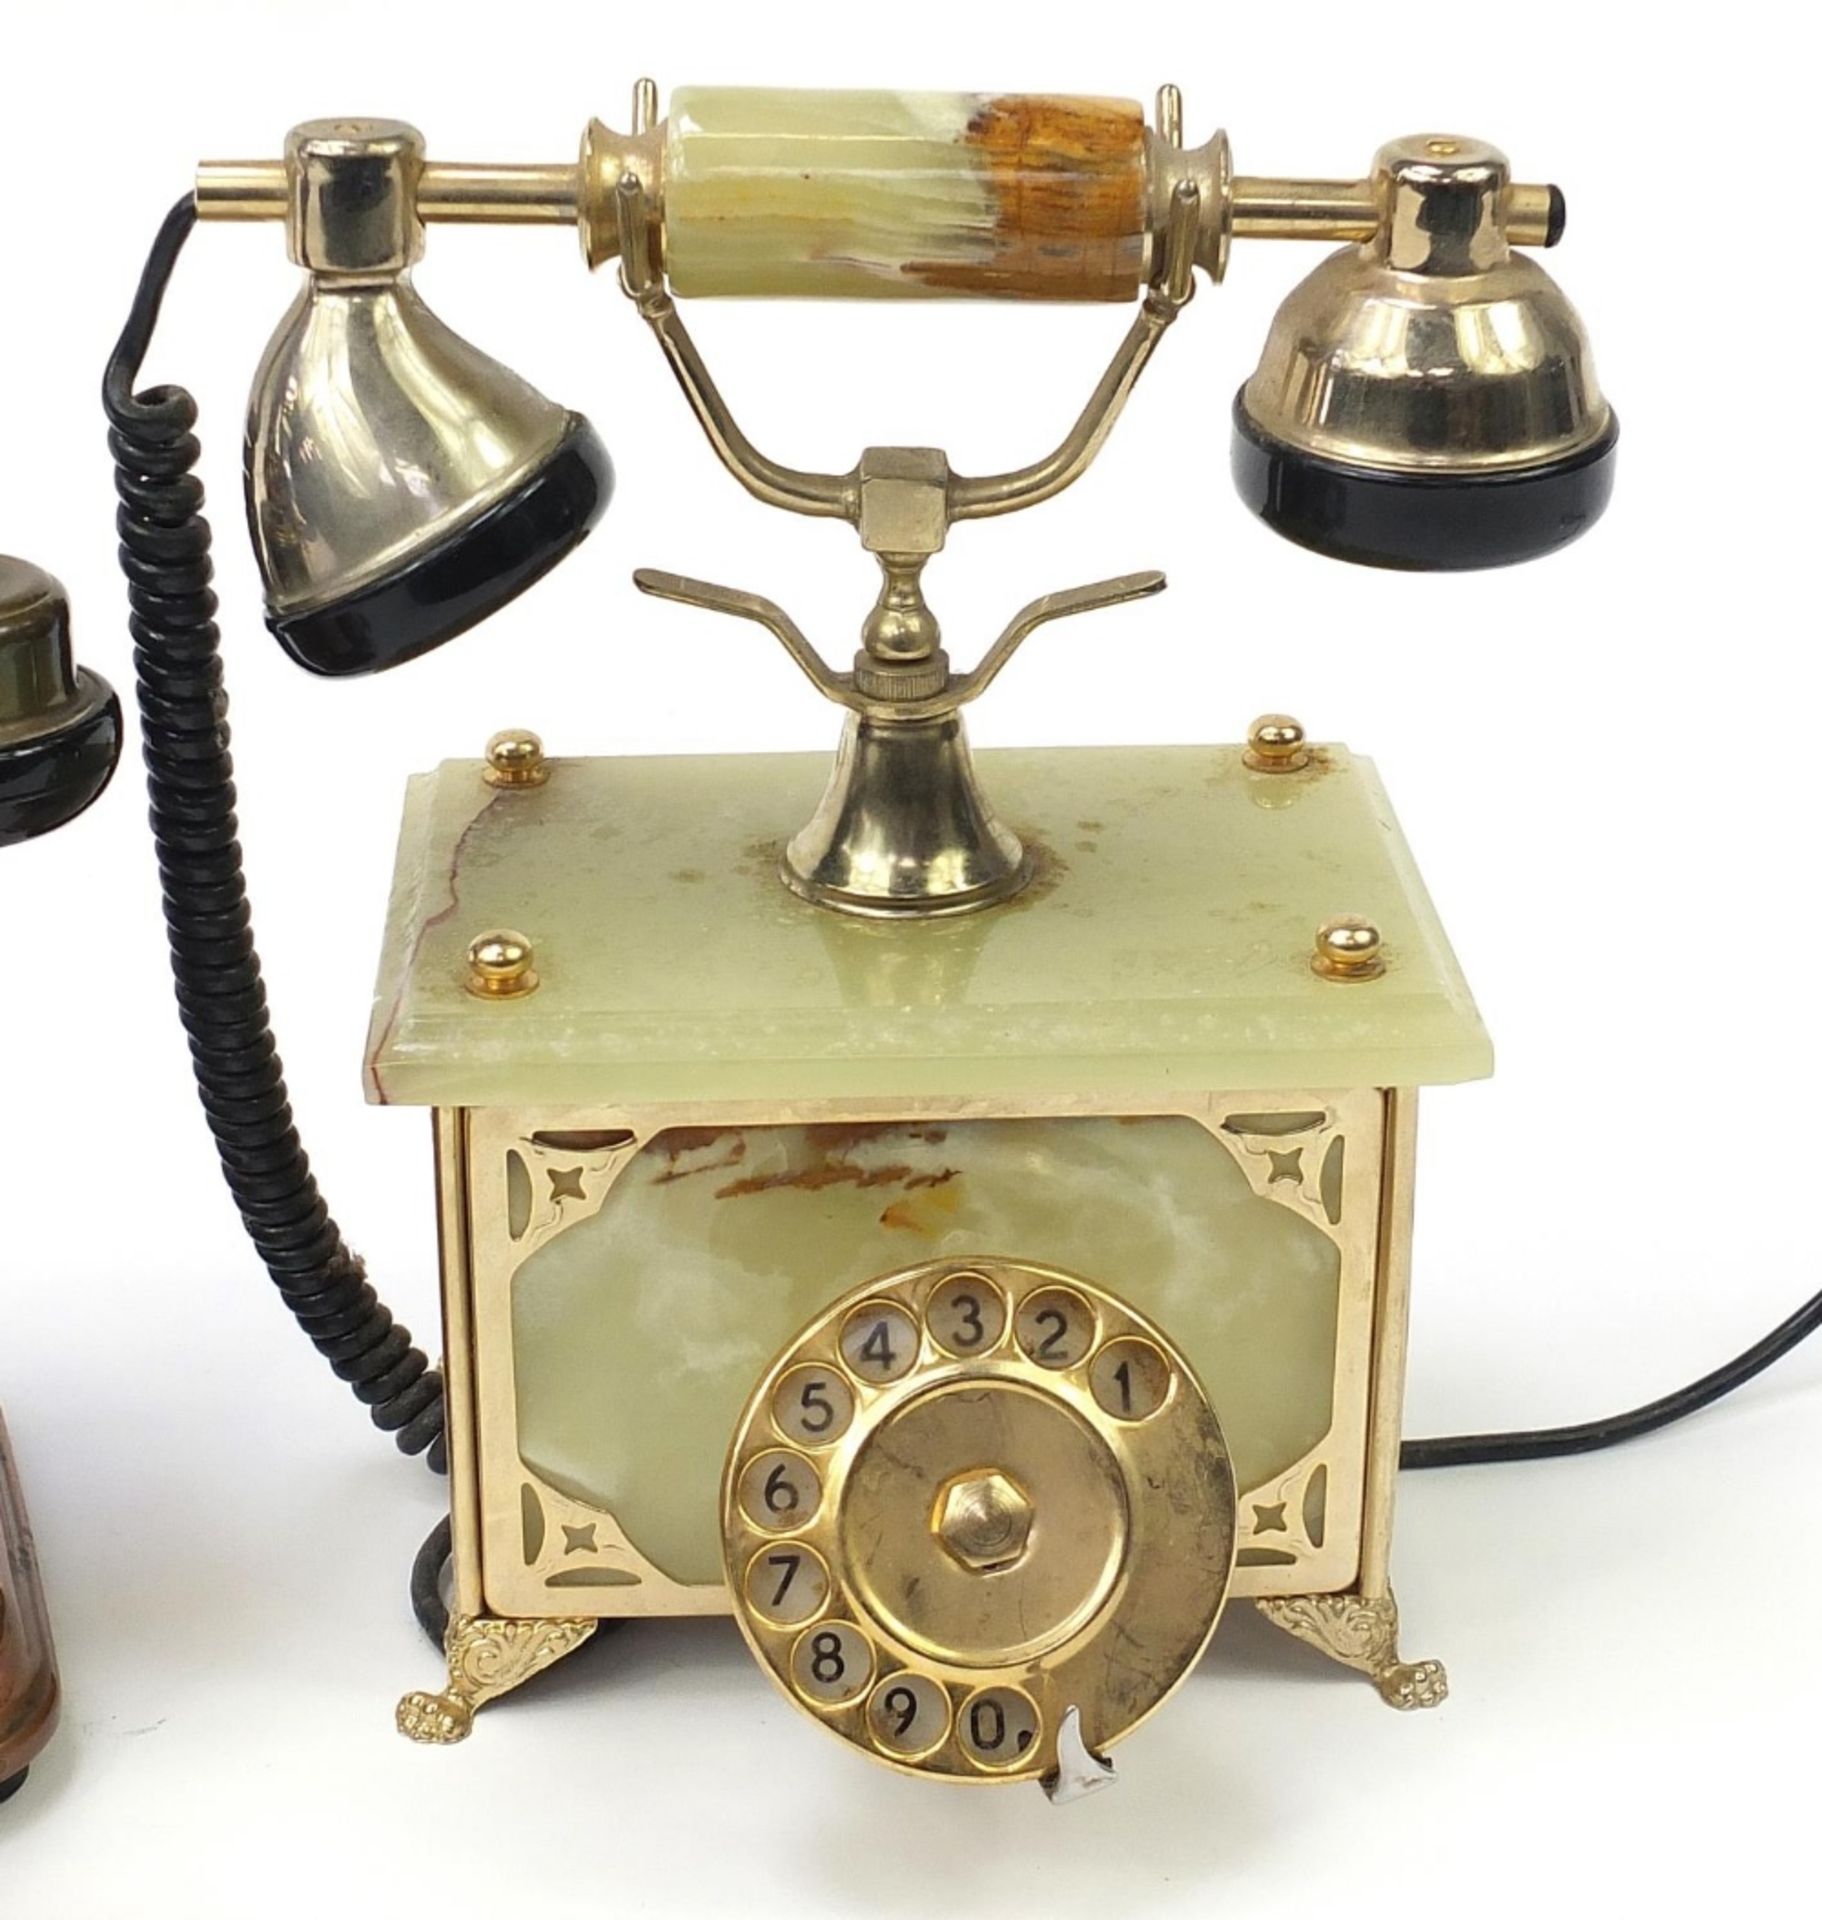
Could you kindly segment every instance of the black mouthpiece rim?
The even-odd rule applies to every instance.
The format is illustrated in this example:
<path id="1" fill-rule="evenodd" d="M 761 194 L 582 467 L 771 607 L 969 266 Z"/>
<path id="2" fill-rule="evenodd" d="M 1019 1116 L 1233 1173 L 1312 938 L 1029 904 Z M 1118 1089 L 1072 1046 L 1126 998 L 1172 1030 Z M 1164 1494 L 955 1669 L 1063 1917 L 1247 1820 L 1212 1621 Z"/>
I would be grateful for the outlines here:
<path id="1" fill-rule="evenodd" d="M 387 670 L 451 640 L 523 592 L 575 547 L 604 514 L 613 490 L 613 467 L 604 445 L 583 415 L 570 413 L 564 434 L 554 449 L 516 489 L 382 579 L 338 600 L 291 615 L 267 613 L 268 626 L 292 660 L 316 675 L 340 678 Z"/>
<path id="2" fill-rule="evenodd" d="M 1233 406 L 1232 469 L 1236 488 L 1247 507 L 1281 536 L 1325 556 L 1374 567 L 1416 571 L 1474 570 L 1520 563 L 1551 553 L 1580 537 L 1602 516 L 1611 496 L 1620 423 L 1614 414 L 1596 442 L 1568 456 L 1535 466 L 1478 473 L 1390 472 L 1329 460 L 1291 446 L 1260 430 L 1245 410 L 1243 388 Z"/>

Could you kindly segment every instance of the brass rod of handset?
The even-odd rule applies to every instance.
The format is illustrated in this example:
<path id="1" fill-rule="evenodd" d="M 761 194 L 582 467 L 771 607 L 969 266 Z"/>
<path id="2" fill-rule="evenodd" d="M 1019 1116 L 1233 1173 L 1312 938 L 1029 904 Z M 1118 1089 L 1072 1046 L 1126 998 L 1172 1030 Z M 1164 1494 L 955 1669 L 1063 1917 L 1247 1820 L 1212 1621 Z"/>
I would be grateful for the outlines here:
<path id="1" fill-rule="evenodd" d="M 620 243 L 612 197 L 627 170 L 640 174 L 660 224 L 664 217 L 668 122 L 659 119 L 657 86 L 644 78 L 635 87 L 630 133 L 621 135 L 594 121 L 585 133 L 578 160 L 527 164 L 426 161 L 417 174 L 416 203 L 420 220 L 440 223 L 566 225 L 580 228 L 591 267 L 612 259 Z M 1372 180 L 1235 175 L 1225 167 L 1225 143 L 1220 135 L 1201 149 L 1182 148 L 1182 93 L 1169 84 L 1158 91 L 1157 127 L 1146 136 L 1145 164 L 1160 191 L 1137 217 L 1149 237 L 1161 241 L 1176 185 L 1189 178 L 1203 186 L 1198 256 L 1218 274 L 1226 237 L 1337 243 L 1371 240 L 1381 229 L 1385 208 Z M 195 178 L 195 205 L 201 219 L 235 221 L 286 220 L 292 206 L 292 183 L 284 159 L 203 161 Z M 1503 191 L 1503 229 L 1510 243 L 1528 247 L 1554 246 L 1563 228 L 1563 196 L 1552 185 L 1514 182 Z"/>
<path id="2" fill-rule="evenodd" d="M 515 164 L 429 162 L 419 171 L 415 201 L 420 219 L 428 223 L 574 225 L 579 213 L 581 174 L 575 163 Z M 284 161 L 207 161 L 198 168 L 194 190 L 198 214 L 204 220 L 243 222 L 285 219 L 292 194 Z"/>
<path id="3" fill-rule="evenodd" d="M 421 171 L 417 197 L 418 213 L 425 223 L 572 226 L 585 218 L 589 200 L 582 169 L 573 163 L 430 163 Z M 1371 181 L 1236 175 L 1230 184 L 1231 231 L 1235 238 L 1343 243 L 1370 240 L 1380 228 L 1380 214 Z M 215 221 L 248 222 L 284 220 L 291 196 L 282 160 L 203 161 L 196 172 L 195 195 L 199 218 Z M 1514 182 L 1506 191 L 1505 230 L 1513 244 L 1530 247 L 1553 246 L 1552 186 Z"/>

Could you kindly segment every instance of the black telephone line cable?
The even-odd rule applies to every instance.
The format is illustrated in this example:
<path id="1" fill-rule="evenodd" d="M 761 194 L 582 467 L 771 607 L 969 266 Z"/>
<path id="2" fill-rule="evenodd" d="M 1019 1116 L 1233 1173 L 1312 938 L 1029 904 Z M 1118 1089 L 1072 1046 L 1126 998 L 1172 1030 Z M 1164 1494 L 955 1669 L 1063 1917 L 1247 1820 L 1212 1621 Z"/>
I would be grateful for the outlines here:
<path id="1" fill-rule="evenodd" d="M 1408 1440 L 1402 1445 L 1400 1463 L 1407 1470 L 1547 1459 L 1602 1450 L 1656 1432 L 1718 1401 L 1776 1362 L 1822 1325 L 1822 1292 L 1818 1292 L 1757 1343 L 1701 1379 L 1630 1411 L 1575 1424 L 1535 1430 Z"/>

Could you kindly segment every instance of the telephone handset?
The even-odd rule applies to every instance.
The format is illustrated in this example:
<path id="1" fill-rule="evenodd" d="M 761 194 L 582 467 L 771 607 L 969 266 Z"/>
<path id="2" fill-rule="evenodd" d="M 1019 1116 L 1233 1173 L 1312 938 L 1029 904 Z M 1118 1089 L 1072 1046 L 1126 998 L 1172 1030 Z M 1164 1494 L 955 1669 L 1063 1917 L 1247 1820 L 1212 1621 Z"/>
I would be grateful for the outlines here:
<path id="1" fill-rule="evenodd" d="M 1445 1696 L 1441 1665 L 1402 1657 L 1388 1567 L 1409 1271 L 1416 1087 L 1487 1073 L 1487 1037 L 1369 763 L 1270 715 L 1233 747 L 970 751 L 961 714 L 1044 622 L 1160 591 L 1155 570 L 1040 595 L 960 670 L 923 586 L 952 526 L 1038 505 L 1085 474 L 1197 280 L 1220 281 L 1237 240 L 1308 238 L 1339 244 L 1284 304 L 1234 407 L 1233 473 L 1244 504 L 1281 534 L 1335 558 L 1417 570 L 1494 565 L 1546 554 L 1591 526 L 1609 496 L 1618 431 L 1572 307 L 1525 251 L 1562 238 L 1562 194 L 1515 181 L 1498 150 L 1455 135 L 1393 141 L 1357 182 L 1237 176 L 1223 135 L 1189 149 L 1174 88 L 1149 127 L 1136 103 L 1094 98 L 679 89 L 665 119 L 641 82 L 629 134 L 591 124 L 574 165 L 439 164 L 402 122 L 322 121 L 294 129 L 279 161 L 207 163 L 162 228 L 106 381 L 152 809 L 180 1008 L 226 1178 L 269 1271 L 305 1330 L 400 1445 L 450 1469 L 448 1565 L 447 1686 L 402 1701 L 400 1727 L 432 1743 L 463 1738 L 478 1710 L 620 1617 L 729 1611 L 789 1699 L 849 1742 L 899 1770 L 970 1783 L 1034 1778 L 1067 1799 L 1112 1777 L 1105 1753 L 1173 1691 L 1235 1595 L 1413 1709 Z M 341 675 L 395 666 L 478 622 L 580 543 L 608 503 L 612 470 L 594 432 L 431 316 L 410 275 L 437 220 L 573 225 L 591 267 L 612 261 L 722 463 L 761 502 L 853 526 L 882 576 L 849 667 L 835 668 L 774 601 L 647 568 L 642 591 L 762 624 L 845 718 L 837 758 L 554 759 L 523 729 L 411 783 L 366 1068 L 370 1097 L 435 1112 L 446 1378 L 389 1317 L 319 1196 L 293 1127 L 245 910 L 192 399 L 179 387 L 134 388 L 175 258 L 200 219 L 280 220 L 306 280 L 256 373 L 246 460 L 249 513 L 272 632 L 302 666 Z M 1055 448 L 1001 474 L 961 475 L 933 448 L 867 448 L 845 472 L 790 469 L 747 440 L 680 317 L 677 299 L 723 295 L 1136 302 L 1127 334 Z"/>

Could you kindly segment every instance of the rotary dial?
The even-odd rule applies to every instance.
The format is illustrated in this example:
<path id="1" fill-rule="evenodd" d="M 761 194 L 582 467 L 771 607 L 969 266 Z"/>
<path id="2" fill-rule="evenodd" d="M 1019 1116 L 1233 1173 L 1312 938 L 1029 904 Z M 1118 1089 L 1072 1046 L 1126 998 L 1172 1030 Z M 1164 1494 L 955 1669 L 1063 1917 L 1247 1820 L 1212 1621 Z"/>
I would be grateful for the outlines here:
<path id="1" fill-rule="evenodd" d="M 795 1704 L 874 1757 L 909 1771 L 974 1782 L 1043 1778 L 1058 1770 L 1057 1737 L 1072 1706 L 1089 1749 L 1106 1748 L 1161 1704 L 1206 1647 L 1224 1599 L 1234 1555 L 1234 1484 L 1219 1425 L 1193 1372 L 1164 1336 L 1111 1293 L 1073 1275 L 1007 1259 L 933 1262 L 871 1282 L 838 1300 L 782 1352 L 751 1395 L 737 1428 L 723 1485 L 723 1547 L 735 1612 L 754 1652 Z"/>

